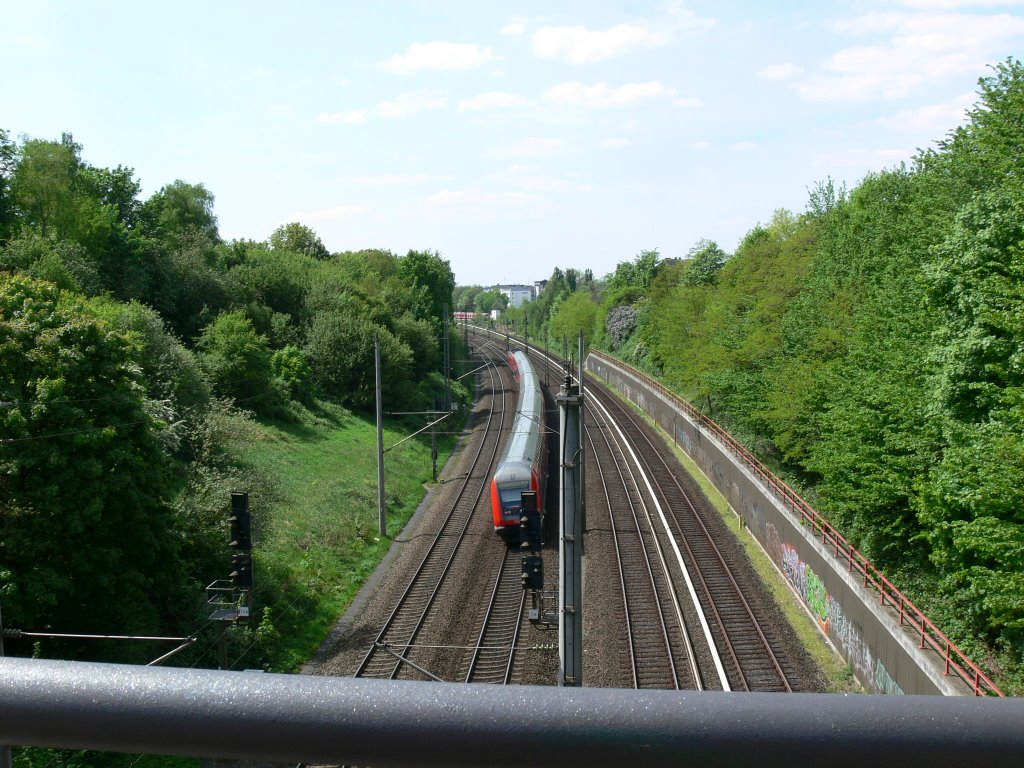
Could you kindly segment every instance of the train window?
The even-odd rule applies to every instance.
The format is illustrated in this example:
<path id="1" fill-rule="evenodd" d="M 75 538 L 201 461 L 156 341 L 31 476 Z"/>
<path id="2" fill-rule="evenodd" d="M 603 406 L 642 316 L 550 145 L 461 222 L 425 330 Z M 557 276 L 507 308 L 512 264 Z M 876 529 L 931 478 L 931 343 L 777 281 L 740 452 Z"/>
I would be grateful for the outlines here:
<path id="1" fill-rule="evenodd" d="M 523 492 L 529 490 L 529 486 L 523 484 L 523 486 L 500 488 L 499 490 L 503 512 L 519 511 L 521 508 L 521 496 Z"/>

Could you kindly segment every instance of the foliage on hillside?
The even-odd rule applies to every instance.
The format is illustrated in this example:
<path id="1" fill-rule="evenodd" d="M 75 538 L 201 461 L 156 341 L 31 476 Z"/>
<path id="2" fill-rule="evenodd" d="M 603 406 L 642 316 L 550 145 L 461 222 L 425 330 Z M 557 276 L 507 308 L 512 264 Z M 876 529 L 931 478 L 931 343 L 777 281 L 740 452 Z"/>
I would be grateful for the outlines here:
<path id="1" fill-rule="evenodd" d="M 765 459 L 802 486 L 855 543 L 886 568 L 967 648 L 988 662 L 1010 689 L 1024 692 L 1024 353 L 1024 138 L 1024 67 L 1006 60 L 983 79 L 967 123 L 904 166 L 873 173 L 848 192 L 828 181 L 813 188 L 804 215 L 777 210 L 768 224 L 753 228 L 730 256 L 712 242 L 699 241 L 683 259 L 664 259 L 656 249 L 643 251 L 601 281 L 578 281 L 578 271 L 557 269 L 538 300 L 505 315 L 537 339 L 574 337 L 580 329 L 595 343 L 652 372 L 741 437 Z"/>
<path id="2" fill-rule="evenodd" d="M 405 410 L 424 410 L 442 389 L 441 340 L 445 310 L 452 305 L 454 278 L 448 262 L 432 251 L 411 251 L 403 256 L 379 250 L 330 254 L 314 231 L 296 222 L 277 228 L 267 242 L 221 240 L 211 192 L 201 184 L 176 180 L 143 201 L 132 169 L 91 167 L 70 133 L 55 141 L 27 138 L 15 143 L 0 129 L 0 558 L 0 595 L 5 625 L 24 629 L 103 634 L 185 635 L 207 620 L 202 587 L 228 572 L 226 516 L 230 490 L 242 489 L 271 498 L 279 480 L 280 468 L 240 462 L 240 447 L 257 434 L 252 416 L 300 425 L 320 414 L 372 406 L 374 338 L 381 337 L 387 398 Z M 46 643 L 43 655 L 146 662 L 156 655 L 149 645 Z M 271 574 L 269 591 L 285 588 L 272 580 L 294 578 L 284 567 Z M 9 641 L 8 653 L 33 652 L 26 642 Z"/>

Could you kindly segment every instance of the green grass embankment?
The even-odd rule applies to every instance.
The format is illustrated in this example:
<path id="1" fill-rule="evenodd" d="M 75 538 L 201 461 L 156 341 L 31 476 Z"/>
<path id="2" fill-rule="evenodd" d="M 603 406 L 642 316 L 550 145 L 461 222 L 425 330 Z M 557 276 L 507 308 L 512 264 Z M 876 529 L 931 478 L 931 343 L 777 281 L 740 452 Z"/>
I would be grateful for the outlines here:
<path id="1" fill-rule="evenodd" d="M 305 412 L 300 423 L 260 421 L 254 439 L 239 448 L 239 458 L 261 476 L 270 478 L 269 498 L 250 498 L 254 527 L 256 571 L 255 615 L 248 630 L 235 631 L 233 668 L 260 667 L 273 671 L 294 671 L 309 658 L 389 548 L 392 539 L 414 513 L 432 479 L 430 431 L 385 452 L 388 537 L 379 536 L 377 477 L 376 425 L 372 417 L 356 415 L 337 405 L 319 403 L 316 410 Z M 424 421 L 386 422 L 384 448 L 391 447 L 424 425 Z M 438 435 L 439 469 L 450 453 L 456 438 L 452 435 Z M 453 424 L 436 429 L 454 431 Z"/>

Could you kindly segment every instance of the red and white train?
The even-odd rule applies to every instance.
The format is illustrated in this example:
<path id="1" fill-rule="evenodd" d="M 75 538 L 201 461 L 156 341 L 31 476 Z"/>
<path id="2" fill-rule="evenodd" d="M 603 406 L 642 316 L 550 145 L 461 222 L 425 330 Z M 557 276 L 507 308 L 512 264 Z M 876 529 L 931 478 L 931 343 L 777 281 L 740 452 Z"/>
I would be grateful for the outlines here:
<path id="1" fill-rule="evenodd" d="M 522 509 L 521 495 L 525 491 L 536 492 L 537 507 L 543 514 L 547 458 L 544 402 L 538 376 L 528 357 L 521 350 L 509 355 L 509 364 L 516 378 L 519 392 L 518 403 L 510 437 L 491 484 L 493 523 L 496 531 L 520 524 Z"/>

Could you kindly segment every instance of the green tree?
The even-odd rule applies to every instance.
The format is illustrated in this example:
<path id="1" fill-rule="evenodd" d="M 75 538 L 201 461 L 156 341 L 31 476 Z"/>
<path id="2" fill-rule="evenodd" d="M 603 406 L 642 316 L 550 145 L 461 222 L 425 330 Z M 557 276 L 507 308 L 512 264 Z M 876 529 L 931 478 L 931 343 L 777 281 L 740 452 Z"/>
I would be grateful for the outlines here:
<path id="1" fill-rule="evenodd" d="M 10 235 L 14 225 L 15 217 L 14 203 L 11 191 L 11 186 L 16 166 L 17 146 L 9 137 L 9 133 L 6 129 L 0 128 L 0 244 L 4 243 Z"/>
<path id="2" fill-rule="evenodd" d="M 617 292 L 623 292 L 632 289 L 637 295 L 641 295 L 648 290 L 658 273 L 661 263 L 660 253 L 657 249 L 640 251 L 632 262 L 620 262 L 617 266 L 615 272 L 608 278 L 607 286 L 610 291 Z"/>
<path id="3" fill-rule="evenodd" d="M 484 290 L 482 286 L 478 285 L 465 285 L 463 286 L 457 286 L 453 294 L 453 305 L 456 310 L 467 311 L 473 311 L 474 304 L 474 300 L 477 294 Z"/>
<path id="4" fill-rule="evenodd" d="M 155 307 L 167 321 L 174 333 L 191 343 L 207 325 L 222 311 L 228 308 L 231 302 L 228 277 L 217 265 L 218 250 L 205 235 L 196 230 L 189 230 L 165 242 L 155 242 L 150 267 L 153 280 L 152 292 L 145 297 L 146 302 Z"/>
<path id="5" fill-rule="evenodd" d="M 270 247 L 276 250 L 285 250 L 304 255 L 312 258 L 323 259 L 329 258 L 330 253 L 314 230 L 298 222 L 292 222 L 281 226 L 274 230 L 269 239 Z"/>
<path id="6" fill-rule="evenodd" d="M 256 333 L 249 318 L 240 310 L 220 314 L 203 332 L 199 339 L 200 362 L 216 395 L 232 398 L 243 407 L 264 413 L 272 413 L 280 406 L 278 394 L 274 387 L 270 348 L 266 338 Z"/>
<path id="7" fill-rule="evenodd" d="M 557 311 L 551 319 L 551 334 L 557 340 L 567 340 L 571 346 L 578 337 L 579 331 L 583 332 L 585 344 L 589 345 L 594 335 L 596 324 L 600 315 L 600 305 L 594 300 L 589 291 L 579 291 L 568 296 L 559 306 Z"/>
<path id="8" fill-rule="evenodd" d="M 231 268 L 227 277 L 227 287 L 234 299 L 236 304 L 246 306 L 254 320 L 261 316 L 265 317 L 260 331 L 269 332 L 272 328 L 272 314 L 285 315 L 296 326 L 304 324 L 307 310 L 306 301 L 311 285 L 311 277 L 318 264 L 313 258 L 296 252 L 283 250 L 267 251 L 251 251 L 245 262 Z M 252 305 L 261 305 L 271 311 L 267 314 Z"/>
<path id="9" fill-rule="evenodd" d="M 80 158 L 81 146 L 75 143 L 71 135 L 65 133 L 61 142 L 30 139 L 23 142 L 11 184 L 13 198 L 23 224 L 36 227 L 43 236 L 50 235 L 59 238 L 77 238 L 80 233 L 82 197 L 77 187 L 77 178 L 82 166 Z"/>
<path id="10" fill-rule="evenodd" d="M 725 263 L 727 256 L 715 242 L 702 239 L 690 249 L 682 277 L 682 282 L 687 285 L 710 285 L 716 282 L 719 271 Z"/>
<path id="11" fill-rule="evenodd" d="M 1024 580 L 1024 427 L 1024 364 L 1020 353 L 1024 332 L 1024 199 L 1016 185 L 981 193 L 962 209 L 949 236 L 935 249 L 936 261 L 928 272 L 930 306 L 941 314 L 942 322 L 935 332 L 935 374 L 931 412 L 943 414 L 944 450 L 941 460 L 933 464 L 921 514 L 933 549 L 933 559 L 945 569 L 950 586 L 974 598 L 959 601 L 977 625 L 986 627 L 992 640 L 1004 628 L 1024 630 L 1024 598 L 1019 588 Z"/>
<path id="12" fill-rule="evenodd" d="M 392 403 L 408 390 L 413 359 L 412 351 L 388 330 L 375 325 L 365 315 L 334 311 L 325 311 L 317 314 L 313 319 L 304 352 L 312 370 L 314 381 L 324 393 L 356 408 L 366 409 L 372 407 L 375 401 L 375 380 L 374 353 L 375 337 L 379 334 L 381 338 L 384 394 Z"/>
<path id="13" fill-rule="evenodd" d="M 214 196 L 203 184 L 191 184 L 179 179 L 163 187 L 143 204 L 140 215 L 154 233 L 165 239 L 198 234 L 211 243 L 216 243 L 220 240 L 217 228 L 217 219 L 213 212 Z"/>
<path id="14" fill-rule="evenodd" d="M 439 325 L 446 311 L 454 311 L 453 296 L 455 285 L 454 275 L 449 263 L 436 252 L 411 250 L 399 260 L 398 266 L 399 276 L 414 289 L 423 291 L 426 304 L 426 315 L 418 314 L 421 319 L 432 319 Z"/>
<path id="15" fill-rule="evenodd" d="M 4 246 L 0 244 L 0 269 L 20 272 L 29 276 L 52 282 L 60 288 L 92 295 L 103 293 L 104 285 L 95 263 L 78 243 L 42 235 L 35 227 L 26 227 Z"/>
<path id="16" fill-rule="evenodd" d="M 508 296 L 495 289 L 489 290 L 482 290 L 473 298 L 473 304 L 476 312 L 488 314 L 494 309 L 505 310 L 508 306 L 509 301 Z"/>
<path id="17" fill-rule="evenodd" d="M 301 350 L 294 346 L 289 345 L 273 353 L 271 360 L 271 365 L 274 376 L 284 383 L 292 397 L 301 402 L 309 404 L 312 400 L 312 371 Z"/>
<path id="18" fill-rule="evenodd" d="M 0 421 L 5 439 L 0 445 L 0 526 L 4 567 L 1 571 L 5 621 L 18 626 L 68 632 L 110 634 L 151 634 L 167 632 L 180 605 L 178 590 L 183 581 L 167 505 L 166 467 L 158 435 L 167 426 L 151 412 L 125 337 L 88 312 L 82 304 L 63 300 L 55 287 L 23 277 L 0 275 Z M 90 645 L 83 653 L 109 654 L 108 658 L 137 659 L 137 653 Z"/>

